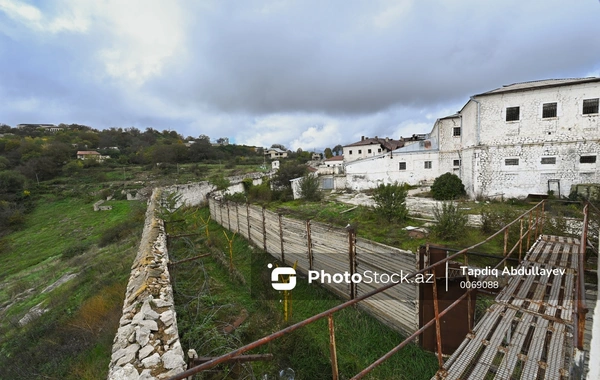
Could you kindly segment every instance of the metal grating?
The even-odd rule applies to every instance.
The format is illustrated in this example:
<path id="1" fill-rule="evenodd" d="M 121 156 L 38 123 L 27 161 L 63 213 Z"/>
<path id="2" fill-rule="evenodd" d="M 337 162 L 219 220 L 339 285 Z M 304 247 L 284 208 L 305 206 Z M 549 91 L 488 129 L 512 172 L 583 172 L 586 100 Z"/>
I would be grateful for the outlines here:
<path id="1" fill-rule="evenodd" d="M 444 366 L 445 373 L 438 373 L 436 378 L 455 379 L 505 379 L 542 380 L 568 379 L 571 362 L 573 335 L 573 316 L 578 239 L 542 235 L 531 248 L 517 269 L 539 273 L 541 269 L 547 270 L 564 269 L 564 275 L 535 275 L 511 276 L 507 285 L 496 298 L 496 303 L 489 308 L 477 325 L 451 357 L 447 360 Z"/>

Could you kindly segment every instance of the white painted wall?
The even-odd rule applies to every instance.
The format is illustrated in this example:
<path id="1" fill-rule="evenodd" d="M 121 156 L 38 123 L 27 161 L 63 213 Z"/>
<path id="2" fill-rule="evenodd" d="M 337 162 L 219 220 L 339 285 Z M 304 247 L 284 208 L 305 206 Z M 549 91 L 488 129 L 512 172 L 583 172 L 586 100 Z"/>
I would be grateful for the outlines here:
<path id="1" fill-rule="evenodd" d="M 425 151 L 416 143 L 389 153 L 346 164 L 348 187 L 357 190 L 376 187 L 379 183 L 404 182 L 413 185 L 431 181 L 443 173 L 450 172 L 457 174 L 462 180 L 470 197 L 482 196 L 487 197 L 502 195 L 506 197 L 523 197 L 529 194 L 547 194 L 549 180 L 559 181 L 561 196 L 568 196 L 572 184 L 600 182 L 600 114 L 582 115 L 583 99 L 600 98 L 600 82 L 514 92 L 477 96 L 468 101 L 458 115 L 437 120 L 429 136 L 433 144 L 431 151 Z M 542 104 L 557 102 L 557 117 L 546 119 L 542 118 Z M 520 120 L 506 122 L 506 107 L 520 107 Z M 595 155 L 597 162 L 593 164 L 580 164 L 580 156 Z M 556 164 L 541 164 L 542 157 L 556 157 Z M 518 159 L 518 166 L 506 165 L 506 158 Z M 407 171 L 400 171 L 398 164 L 401 160 L 407 162 Z M 424 169 L 424 160 L 433 161 L 433 169 Z M 453 130 L 457 127 L 461 128 L 461 136 L 453 136 Z M 455 160 L 460 160 L 460 164 L 455 167 Z"/>

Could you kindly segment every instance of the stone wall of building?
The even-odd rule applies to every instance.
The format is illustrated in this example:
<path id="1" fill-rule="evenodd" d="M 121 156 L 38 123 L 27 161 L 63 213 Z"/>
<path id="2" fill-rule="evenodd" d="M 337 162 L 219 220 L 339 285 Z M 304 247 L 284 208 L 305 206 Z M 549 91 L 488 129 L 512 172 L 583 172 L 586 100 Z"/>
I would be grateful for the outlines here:
<path id="1" fill-rule="evenodd" d="M 169 260 L 166 243 L 166 236 L 163 221 L 155 215 L 160 205 L 162 190 L 155 189 L 149 201 L 144 228 L 138 252 L 132 267 L 118 330 L 114 340 L 108 378 L 110 380 L 139 380 L 164 379 L 184 371 L 186 367 L 183 350 L 180 344 L 173 299 L 173 294 L 168 267 Z"/>

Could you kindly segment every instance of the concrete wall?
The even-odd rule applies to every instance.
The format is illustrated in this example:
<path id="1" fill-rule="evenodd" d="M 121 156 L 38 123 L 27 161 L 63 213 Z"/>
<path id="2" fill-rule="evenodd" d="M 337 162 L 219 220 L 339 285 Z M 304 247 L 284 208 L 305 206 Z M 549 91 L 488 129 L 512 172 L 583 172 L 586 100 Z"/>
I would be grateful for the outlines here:
<path id="1" fill-rule="evenodd" d="M 160 202 L 161 190 L 156 189 L 149 200 L 143 233 L 138 252 L 133 264 L 118 330 L 114 340 L 108 378 L 110 380 L 139 380 L 164 379 L 184 371 L 186 367 L 184 355 L 179 338 L 173 300 L 173 293 L 167 264 L 169 260 L 166 244 L 166 235 L 162 220 L 155 215 Z"/>
<path id="2" fill-rule="evenodd" d="M 203 181 L 201 182 L 177 185 L 164 187 L 164 192 L 175 193 L 181 196 L 180 203 L 190 206 L 203 205 L 208 203 L 207 195 L 216 189 L 212 184 L 207 181 Z M 242 181 L 247 178 L 251 178 L 254 185 L 261 184 L 263 177 L 272 177 L 275 171 L 272 171 L 267 173 L 251 173 L 243 175 L 227 177 L 231 185 L 225 192 L 231 194 L 243 191 Z"/>

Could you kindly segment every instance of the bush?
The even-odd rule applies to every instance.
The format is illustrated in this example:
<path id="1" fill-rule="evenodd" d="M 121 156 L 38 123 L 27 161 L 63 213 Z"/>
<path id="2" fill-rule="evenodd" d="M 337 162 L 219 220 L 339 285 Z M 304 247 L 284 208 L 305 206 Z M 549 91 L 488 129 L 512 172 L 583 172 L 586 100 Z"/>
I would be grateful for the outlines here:
<path id="1" fill-rule="evenodd" d="M 319 178 L 307 173 L 303 177 L 300 181 L 300 196 L 309 201 L 321 201 L 321 193 L 319 190 Z"/>
<path id="2" fill-rule="evenodd" d="M 272 200 L 272 192 L 269 181 L 265 181 L 259 185 L 254 185 L 249 188 L 248 193 L 248 198 L 250 202 L 267 203 Z"/>
<path id="3" fill-rule="evenodd" d="M 376 205 L 376 210 L 389 221 L 396 220 L 401 221 L 406 219 L 408 215 L 408 211 L 406 207 L 405 202 L 408 190 L 406 184 L 399 184 L 396 182 L 392 184 L 380 185 L 373 191 L 373 199 Z"/>
<path id="4" fill-rule="evenodd" d="M 435 179 L 434 183 L 431 188 L 431 192 L 434 199 L 439 200 L 452 200 L 464 195 L 467 195 L 463 184 L 460 178 L 454 174 L 450 173 L 445 173 Z"/>
<path id="5" fill-rule="evenodd" d="M 135 230 L 138 224 L 137 222 L 131 221 L 127 221 L 109 228 L 102 233 L 100 237 L 99 244 L 98 242 L 99 247 L 103 247 L 108 245 L 119 241 L 131 235 Z"/>
<path id="6" fill-rule="evenodd" d="M 436 206 L 433 211 L 437 224 L 433 227 L 433 231 L 439 238 L 447 240 L 457 240 L 463 233 L 466 227 L 468 219 L 467 215 L 459 209 L 455 203 L 451 202 L 443 202 L 441 208 Z"/>
<path id="7" fill-rule="evenodd" d="M 91 244 L 88 242 L 79 242 L 74 245 L 70 246 L 62 253 L 62 257 L 65 258 L 73 258 L 71 257 L 77 256 L 84 253 L 84 252 L 90 248 Z"/>

